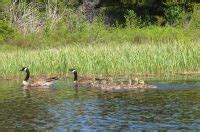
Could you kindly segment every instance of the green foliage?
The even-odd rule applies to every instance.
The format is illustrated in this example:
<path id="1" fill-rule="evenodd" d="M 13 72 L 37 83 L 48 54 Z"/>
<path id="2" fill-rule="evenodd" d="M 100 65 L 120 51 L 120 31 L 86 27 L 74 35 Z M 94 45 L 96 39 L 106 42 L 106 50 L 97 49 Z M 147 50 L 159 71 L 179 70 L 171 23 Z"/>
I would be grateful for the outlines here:
<path id="1" fill-rule="evenodd" d="M 60 22 L 57 27 L 49 30 L 37 33 L 29 34 L 24 36 L 15 34 L 15 38 L 6 43 L 14 46 L 28 48 L 36 49 L 41 48 L 56 47 L 60 47 L 65 46 L 70 44 L 79 43 L 82 45 L 91 45 L 101 43 L 119 43 L 130 42 L 134 44 L 157 43 L 169 43 L 169 42 L 173 43 L 177 41 L 180 42 L 186 42 L 193 41 L 198 42 L 200 41 L 198 36 L 199 32 L 194 28 L 188 28 L 165 26 L 167 27 L 154 26 L 150 26 L 139 28 L 141 27 L 127 27 L 123 28 L 119 27 L 109 27 L 105 26 L 100 18 L 95 20 L 92 24 L 86 22 L 82 23 L 77 21 L 74 22 L 75 24 L 70 25 L 70 20 L 74 20 L 72 18 L 66 22 L 67 20 Z M 1 51 L 1 46 L 0 49 Z"/>
<path id="2" fill-rule="evenodd" d="M 50 74 L 60 73 L 61 74 L 65 74 L 67 68 L 76 67 L 83 73 L 108 74 L 130 74 L 126 72 L 133 71 L 139 73 L 163 73 L 191 71 L 200 71 L 199 67 L 200 53 L 199 55 L 200 48 L 197 44 L 200 42 L 199 35 L 200 11 L 196 9 L 192 15 L 191 28 L 183 28 L 179 26 L 174 27 L 170 26 L 166 26 L 162 27 L 154 25 L 143 26 L 141 18 L 137 16 L 133 10 L 129 10 L 125 16 L 126 22 L 126 27 L 118 26 L 112 27 L 105 25 L 102 17 L 96 17 L 92 23 L 89 23 L 81 12 L 78 12 L 72 8 L 64 8 L 61 10 L 53 5 L 48 5 L 44 11 L 40 11 L 38 7 L 33 3 L 28 5 L 19 7 L 11 7 L 17 12 L 10 12 L 11 17 L 15 18 L 12 26 L 17 28 L 17 32 L 14 32 L 12 28 L 3 21 L 0 21 L 0 40 L 3 41 L 13 36 L 12 40 L 6 41 L 7 45 L 0 46 L 0 59 L 0 64 L 1 62 L 0 70 L 5 76 L 10 75 L 18 74 L 18 70 L 21 66 L 25 65 L 35 70 L 35 73 L 41 74 L 45 73 Z M 181 24 L 185 16 L 184 10 L 179 6 L 171 6 L 165 10 L 165 17 L 170 24 Z M 161 23 L 164 19 L 158 18 Z M 15 48 L 19 48 L 19 51 L 14 51 Z M 29 49 L 38 49 L 32 51 Z M 124 9 L 122 12 L 126 12 Z"/>
<path id="3" fill-rule="evenodd" d="M 32 51 L 19 49 L 10 53 L 0 53 L 0 66 L 1 76 L 6 76 L 13 75 L 15 76 L 20 74 L 19 69 L 23 66 L 31 67 L 33 74 L 47 75 L 52 74 L 59 74 L 66 75 L 69 68 L 77 68 L 81 73 L 90 74 L 127 75 L 132 75 L 138 73 L 145 73 L 143 74 L 151 73 L 160 74 L 164 73 L 189 72 L 200 72 L 200 47 L 198 43 L 183 43 L 179 42 L 167 43 L 146 43 L 135 45 L 131 44 L 133 43 L 126 42 L 122 44 L 118 42 L 119 43 L 111 43 L 107 44 L 103 43 L 99 43 L 96 45 L 92 45 L 84 46 L 80 44 L 74 45 L 69 45 L 64 48 L 53 48 L 46 50 L 34 50 Z"/>
<path id="4" fill-rule="evenodd" d="M 154 43 L 154 42 L 158 43 L 163 42 L 165 43 L 179 41 L 183 42 L 194 41 L 199 41 L 198 37 L 199 33 L 196 30 L 196 26 L 198 29 L 199 23 L 199 12 L 194 12 L 191 27 L 195 28 L 185 29 L 180 26 L 174 27 L 167 26 L 161 27 L 144 23 L 136 14 L 133 10 L 128 10 L 127 16 L 125 14 L 126 23 L 126 27 L 122 27 L 120 23 L 118 26 L 112 27 L 104 24 L 104 18 L 101 16 L 95 18 L 93 23 L 89 23 L 85 18 L 83 14 L 72 8 L 66 8 L 61 10 L 53 5 L 49 5 L 45 7 L 45 11 L 40 11 L 38 5 L 33 3 L 25 6 L 24 3 L 21 3 L 20 7 L 11 6 L 16 12 L 12 14 L 14 18 L 19 18 L 14 21 L 12 26 L 17 28 L 17 29 L 12 40 L 5 42 L 13 46 L 36 49 L 39 48 L 58 47 L 65 46 L 69 44 L 80 43 L 83 45 L 101 43 L 122 42 L 120 43 L 129 42 L 135 44 Z M 166 13 L 169 19 L 171 17 L 180 22 L 178 23 L 182 23 L 182 19 L 184 15 L 179 15 L 182 14 L 180 7 L 172 6 L 175 8 L 168 8 Z M 160 19 L 160 23 L 163 22 L 163 19 L 157 18 Z M 2 39 L 9 38 L 9 34 L 8 36 Z M 121 12 L 125 13 L 126 9 Z"/>
<path id="5" fill-rule="evenodd" d="M 125 16 L 126 22 L 126 26 L 134 28 L 132 27 L 140 27 L 141 25 L 141 21 L 140 17 L 137 17 L 136 13 L 132 10 L 128 10 L 127 16 L 126 14 Z"/>
<path id="6" fill-rule="evenodd" d="M 195 6 L 194 4 L 194 10 L 192 16 L 192 20 L 193 18 L 191 26 L 194 28 L 199 29 L 200 29 L 200 4 L 196 4 Z"/>
<path id="7" fill-rule="evenodd" d="M 12 37 L 14 32 L 14 31 L 10 26 L 9 27 L 7 23 L 1 20 L 0 21 L 0 41 L 2 41 Z"/>
<path id="8" fill-rule="evenodd" d="M 164 10 L 166 11 L 163 13 L 165 13 L 165 17 L 167 21 L 170 25 L 176 25 L 180 24 L 180 20 L 182 20 L 185 13 L 182 7 L 178 5 L 174 5 L 176 6 L 171 6 Z"/>

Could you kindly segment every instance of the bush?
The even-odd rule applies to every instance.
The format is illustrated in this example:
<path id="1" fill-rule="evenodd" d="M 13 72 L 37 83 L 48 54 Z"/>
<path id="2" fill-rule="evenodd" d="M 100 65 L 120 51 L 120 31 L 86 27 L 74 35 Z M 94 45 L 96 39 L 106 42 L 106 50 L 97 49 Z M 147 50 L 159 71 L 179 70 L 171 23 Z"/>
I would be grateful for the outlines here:
<path id="1" fill-rule="evenodd" d="M 196 29 L 200 29 L 200 4 L 198 4 L 194 6 L 194 11 L 192 15 L 192 20 L 193 18 L 192 23 L 192 27 Z"/>
<path id="2" fill-rule="evenodd" d="M 182 7 L 178 5 L 173 5 L 175 6 L 171 6 L 164 10 L 166 11 L 164 11 L 165 17 L 166 19 L 169 24 L 174 26 L 175 25 L 179 25 L 185 15 L 185 12 Z"/>
<path id="3" fill-rule="evenodd" d="M 139 17 L 138 18 L 136 14 L 133 10 L 129 10 L 127 14 L 128 15 L 125 15 L 126 22 L 126 26 L 131 27 L 140 27 L 141 23 L 141 19 Z"/>
<path id="4" fill-rule="evenodd" d="M 14 32 L 14 30 L 7 24 L 5 24 L 7 23 L 1 20 L 0 21 L 0 41 L 2 41 L 12 37 Z"/>

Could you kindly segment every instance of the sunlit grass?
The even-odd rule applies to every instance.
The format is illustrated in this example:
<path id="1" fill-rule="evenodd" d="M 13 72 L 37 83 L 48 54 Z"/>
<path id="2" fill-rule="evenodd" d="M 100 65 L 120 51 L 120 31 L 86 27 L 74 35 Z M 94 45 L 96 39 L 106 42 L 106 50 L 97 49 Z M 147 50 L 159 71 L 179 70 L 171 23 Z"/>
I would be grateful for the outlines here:
<path id="1" fill-rule="evenodd" d="M 10 52 L 0 53 L 0 66 L 1 76 L 17 76 L 21 74 L 19 70 L 22 66 L 26 66 L 30 68 L 32 75 L 52 75 L 57 74 L 64 75 L 69 73 L 68 70 L 70 68 L 76 68 L 82 74 L 95 74 L 97 75 L 102 74 L 117 75 L 121 74 L 126 75 L 132 75 L 140 73 L 152 73 L 157 74 L 183 72 L 200 72 L 200 47 L 198 43 L 184 43 L 176 42 L 172 43 L 156 44 L 151 43 L 149 44 L 133 44 L 126 42 L 128 43 L 121 43 L 101 44 L 82 46 L 80 44 L 74 45 L 69 45 L 61 49 L 51 49 L 47 50 L 43 49 L 37 50 L 22 50 L 22 49 Z"/>

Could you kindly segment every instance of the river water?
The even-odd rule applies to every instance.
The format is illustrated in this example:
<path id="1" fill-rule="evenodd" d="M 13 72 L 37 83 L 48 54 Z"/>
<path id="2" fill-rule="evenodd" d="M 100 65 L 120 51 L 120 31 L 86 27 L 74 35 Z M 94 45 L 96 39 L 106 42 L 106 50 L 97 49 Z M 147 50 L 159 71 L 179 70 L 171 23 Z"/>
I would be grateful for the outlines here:
<path id="1" fill-rule="evenodd" d="M 85 88 L 74 88 L 71 80 L 59 80 L 53 88 L 47 89 L 37 89 L 23 90 L 21 83 L 21 81 L 11 80 L 0 80 L 0 132 L 6 129 L 21 130 L 52 130 L 56 131 L 77 130 L 122 130 L 127 131 L 160 130 L 200 130 L 200 81 L 196 79 L 188 81 L 183 80 L 173 81 L 151 81 L 159 88 L 155 89 L 113 92 L 104 92 L 97 90 Z"/>

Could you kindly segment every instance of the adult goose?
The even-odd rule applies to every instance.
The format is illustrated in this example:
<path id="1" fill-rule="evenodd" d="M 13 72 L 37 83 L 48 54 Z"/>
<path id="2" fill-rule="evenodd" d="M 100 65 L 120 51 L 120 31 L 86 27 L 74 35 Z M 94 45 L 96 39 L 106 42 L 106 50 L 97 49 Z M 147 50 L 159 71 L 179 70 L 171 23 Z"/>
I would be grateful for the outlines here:
<path id="1" fill-rule="evenodd" d="M 82 85 L 86 86 L 84 85 L 89 86 L 90 86 L 95 82 L 93 81 L 99 80 L 95 78 L 85 77 L 78 79 L 78 74 L 76 69 L 69 69 L 74 75 L 74 84 L 84 86 Z"/>
<path id="2" fill-rule="evenodd" d="M 26 67 L 22 67 L 22 69 L 20 71 L 26 72 L 26 76 L 24 80 L 23 81 L 23 85 L 25 86 L 36 87 L 40 87 L 47 86 L 47 87 L 52 85 L 56 82 L 55 81 L 59 79 L 58 77 L 54 77 L 46 78 L 43 77 L 39 78 L 35 78 L 30 80 L 30 72 L 28 68 Z"/>

